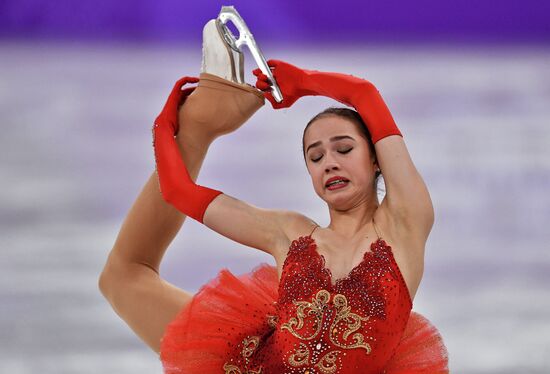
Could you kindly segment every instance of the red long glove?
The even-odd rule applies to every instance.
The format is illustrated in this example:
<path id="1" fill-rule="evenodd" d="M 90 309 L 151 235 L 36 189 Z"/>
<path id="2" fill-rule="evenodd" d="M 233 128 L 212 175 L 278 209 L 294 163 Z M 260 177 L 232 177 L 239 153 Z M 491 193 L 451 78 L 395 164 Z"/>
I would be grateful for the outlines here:
<path id="1" fill-rule="evenodd" d="M 373 144 L 381 139 L 390 135 L 398 135 L 403 136 L 399 130 L 389 110 L 376 87 L 369 81 L 345 74 L 323 72 L 302 69 L 280 60 L 268 60 L 268 65 L 273 68 L 272 72 L 282 92 L 283 98 L 282 103 L 277 103 L 269 91 L 271 83 L 266 75 L 256 68 L 253 72 L 257 77 L 256 87 L 263 91 L 265 96 L 271 103 L 274 109 L 289 107 L 301 97 L 322 95 L 336 100 L 346 105 L 354 107 L 363 119 L 372 137 Z"/>
<path id="2" fill-rule="evenodd" d="M 195 184 L 191 178 L 182 157 L 174 136 L 179 132 L 178 109 L 186 98 L 196 87 L 192 87 L 182 90 L 182 86 L 188 83 L 197 83 L 200 78 L 190 77 L 184 77 L 177 81 L 163 109 L 155 121 L 152 131 L 157 174 L 159 179 L 160 190 L 164 200 L 171 204 L 184 214 L 202 223 L 205 210 L 213 199 L 223 192 Z"/>

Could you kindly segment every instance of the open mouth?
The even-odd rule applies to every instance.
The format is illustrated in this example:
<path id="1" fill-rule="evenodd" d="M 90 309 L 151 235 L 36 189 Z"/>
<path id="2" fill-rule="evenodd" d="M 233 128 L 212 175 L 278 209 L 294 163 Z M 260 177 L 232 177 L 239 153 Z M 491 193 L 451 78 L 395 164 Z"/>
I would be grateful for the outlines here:
<path id="1" fill-rule="evenodd" d="M 329 180 L 329 181 L 325 186 L 327 189 L 332 190 L 341 188 L 346 186 L 349 182 L 350 181 L 344 178 L 336 178 L 338 179 Z"/>

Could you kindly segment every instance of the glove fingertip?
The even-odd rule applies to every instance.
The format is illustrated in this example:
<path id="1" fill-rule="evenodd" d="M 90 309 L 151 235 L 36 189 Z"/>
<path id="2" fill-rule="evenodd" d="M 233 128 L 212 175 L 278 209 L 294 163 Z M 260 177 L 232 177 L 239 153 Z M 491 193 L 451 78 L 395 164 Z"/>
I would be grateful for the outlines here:
<path id="1" fill-rule="evenodd" d="M 264 96 L 271 104 L 273 108 L 276 108 L 277 103 L 276 102 L 271 92 L 266 92 L 265 91 Z"/>
<path id="2" fill-rule="evenodd" d="M 263 91 L 264 90 L 267 88 L 267 84 L 264 82 L 259 80 L 258 82 L 257 80 L 255 87 Z"/>
<path id="3" fill-rule="evenodd" d="M 187 76 L 183 78 L 182 81 L 184 84 L 187 83 L 195 83 L 199 81 L 199 78 L 195 77 L 191 77 Z"/>

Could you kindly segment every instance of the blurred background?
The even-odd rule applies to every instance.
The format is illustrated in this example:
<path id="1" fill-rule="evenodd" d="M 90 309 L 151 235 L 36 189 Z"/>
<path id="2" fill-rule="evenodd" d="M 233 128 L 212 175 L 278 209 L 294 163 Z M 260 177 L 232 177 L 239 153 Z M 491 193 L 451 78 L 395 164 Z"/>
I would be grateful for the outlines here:
<path id="1" fill-rule="evenodd" d="M 200 73 L 202 26 L 217 15 L 222 5 L 235 5 L 249 26 L 266 57 L 282 59 L 306 68 L 349 73 L 374 81 L 392 111 L 416 166 L 430 190 L 437 217 L 426 247 L 425 274 L 413 308 L 437 325 L 449 350 L 451 372 L 470 374 L 550 373 L 550 62 L 550 2 L 541 0 L 456 2 L 435 0 L 407 1 L 235 1 L 231 3 L 164 0 L 75 1 L 1 0 L 0 5 L 0 180 L 0 372 L 13 374 L 108 373 L 162 373 L 160 360 L 121 320 L 99 293 L 97 280 L 127 212 L 154 168 L 151 127 L 177 77 Z M 325 98 L 303 98 L 291 108 L 274 112 L 268 104 L 238 131 L 215 141 L 205 161 L 198 182 L 258 206 L 299 210 L 324 226 L 328 224 L 328 209 L 313 191 L 301 154 L 301 135 L 306 122 L 317 112 L 335 103 Z M 240 275 L 262 262 L 275 263 L 267 254 L 236 244 L 189 219 L 169 248 L 160 275 L 180 287 L 194 292 L 225 267 Z M 247 53 L 247 72 L 256 67 Z"/>

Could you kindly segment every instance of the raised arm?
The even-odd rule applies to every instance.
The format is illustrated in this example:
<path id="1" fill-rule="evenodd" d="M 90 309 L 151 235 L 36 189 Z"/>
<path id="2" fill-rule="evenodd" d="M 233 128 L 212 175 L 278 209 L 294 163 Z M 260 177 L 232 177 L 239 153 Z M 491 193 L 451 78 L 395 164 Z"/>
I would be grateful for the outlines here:
<path id="1" fill-rule="evenodd" d="M 173 136 L 180 131 L 172 113 L 173 105 L 169 99 L 165 108 L 153 125 L 153 133 L 156 164 L 160 187 L 163 198 L 183 213 L 200 222 L 222 235 L 240 243 L 274 255 L 273 251 L 278 250 L 280 243 L 285 243 L 288 239 L 284 226 L 285 218 L 292 216 L 292 212 L 281 210 L 271 210 L 259 208 L 222 193 L 221 191 L 195 184 L 189 175 L 185 162 L 179 155 L 179 151 Z M 189 81 L 185 78 L 176 83 L 173 94 L 179 92 L 182 85 Z"/>
<path id="2" fill-rule="evenodd" d="M 206 87 L 201 90 L 181 89 L 182 81 L 175 87 L 156 123 L 170 127 L 168 132 L 157 133 L 155 137 L 155 151 L 168 157 L 156 155 L 158 172 L 166 171 L 168 184 L 164 182 L 163 174 L 158 175 L 156 171 L 150 177 L 126 217 L 99 280 L 99 287 L 116 312 L 144 342 L 156 352 L 160 350 L 160 341 L 166 326 L 191 299 L 191 294 L 168 283 L 159 277 L 159 268 L 163 255 L 184 221 L 186 214 L 165 201 L 163 194 L 167 194 L 169 200 L 177 199 L 176 195 L 180 192 L 177 175 L 175 180 L 170 180 L 170 166 L 178 165 L 186 167 L 187 182 L 194 184 L 208 148 L 216 137 L 235 130 L 263 104 L 263 100 L 244 91 L 238 94 L 227 88 L 233 84 L 226 81 L 219 83 L 219 79 L 201 75 L 201 82 Z M 295 215 L 285 212 L 261 210 L 224 195 L 220 195 L 211 214 L 210 209 L 204 218 L 214 228 L 238 241 L 270 251 L 274 235 L 269 235 L 279 223 Z M 222 84 L 222 89 L 214 90 L 217 83 Z M 228 225 L 232 225 L 237 231 L 233 234 Z M 244 225 L 249 225 L 249 230 L 243 230 Z M 198 216 L 196 208 L 191 214 Z M 164 184 L 162 195 L 159 187 Z M 186 103 L 178 110 L 184 99 Z M 243 223 L 235 226 L 235 221 Z"/>
<path id="3" fill-rule="evenodd" d="M 321 95 L 329 97 L 346 105 L 354 107 L 363 119 L 372 137 L 379 165 L 384 177 L 386 188 L 386 196 L 381 204 L 386 207 L 395 224 L 407 238 L 423 244 L 426 240 L 434 222 L 434 210 L 426 185 L 415 167 L 404 142 L 403 137 L 377 88 L 370 81 L 345 74 L 323 72 L 303 69 L 279 60 L 269 60 L 268 64 L 273 70 L 273 74 L 283 94 L 284 100 L 280 103 L 275 102 L 269 91 L 270 83 L 265 75 L 257 69 L 253 72 L 258 78 L 256 86 L 265 92 L 265 96 L 275 109 L 289 107 L 301 97 Z"/>

